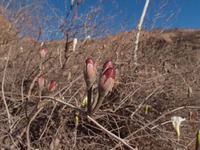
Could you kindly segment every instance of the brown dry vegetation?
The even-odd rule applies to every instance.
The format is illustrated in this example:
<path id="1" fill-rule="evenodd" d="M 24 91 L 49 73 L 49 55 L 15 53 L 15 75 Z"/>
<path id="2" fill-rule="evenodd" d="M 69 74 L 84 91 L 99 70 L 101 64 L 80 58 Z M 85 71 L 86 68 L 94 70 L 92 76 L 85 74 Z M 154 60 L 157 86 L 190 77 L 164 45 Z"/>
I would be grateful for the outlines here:
<path id="1" fill-rule="evenodd" d="M 76 137 L 75 136 L 75 110 L 44 96 L 49 96 L 56 98 L 73 105 L 79 107 L 86 95 L 86 89 L 83 77 L 83 68 L 86 57 L 93 57 L 96 61 L 98 71 L 106 60 L 111 59 L 114 63 L 116 70 L 116 82 L 113 90 L 105 100 L 99 111 L 92 117 L 100 124 L 108 130 L 125 140 L 130 146 L 136 147 L 140 150 L 164 150 L 179 149 L 192 150 L 195 146 L 195 138 L 196 132 L 200 125 L 200 62 L 200 30 L 194 29 L 180 29 L 162 30 L 158 29 L 149 31 L 142 31 L 139 45 L 138 58 L 139 65 L 130 68 L 130 61 L 132 58 L 136 31 L 128 31 L 109 36 L 99 39 L 92 39 L 83 44 L 83 40 L 78 40 L 78 46 L 75 52 L 72 52 L 71 48 L 67 51 L 65 50 L 66 44 L 66 40 L 59 40 L 45 41 L 47 48 L 47 55 L 43 63 L 44 68 L 43 75 L 47 81 L 46 86 L 50 80 L 56 80 L 58 84 L 55 92 L 50 94 L 46 90 L 43 93 L 41 110 L 30 125 L 30 146 L 35 149 L 49 149 L 56 140 L 59 144 L 57 149 L 82 149 L 86 150 L 99 149 L 128 149 L 123 144 L 109 136 L 84 116 L 80 114 Z M 0 52 L 0 74 L 1 78 L 0 105 L 0 142 L 2 147 L 11 147 L 14 149 L 27 149 L 26 129 L 28 121 L 36 112 L 35 109 L 38 98 L 38 85 L 35 81 L 31 94 L 32 95 L 28 95 L 31 84 L 38 75 L 39 69 L 40 58 L 39 54 L 41 42 L 28 38 L 19 38 L 5 43 L 1 43 Z M 171 117 L 179 115 L 186 118 L 181 127 L 181 135 L 179 143 L 173 129 L 170 121 Z M 4 100 L 6 100 L 11 118 L 11 126 L 9 126 Z M 145 105 L 149 105 L 149 110 L 147 114 L 145 112 Z M 27 112 L 29 118 L 25 117 Z M 28 96 L 30 96 L 28 102 L 27 101 Z"/>
<path id="2" fill-rule="evenodd" d="M 2 45 L 8 43 L 8 41 L 11 41 L 15 39 L 17 35 L 17 34 L 13 28 L 13 27 L 7 19 L 5 19 L 5 18 L 0 12 L 0 45 Z"/>

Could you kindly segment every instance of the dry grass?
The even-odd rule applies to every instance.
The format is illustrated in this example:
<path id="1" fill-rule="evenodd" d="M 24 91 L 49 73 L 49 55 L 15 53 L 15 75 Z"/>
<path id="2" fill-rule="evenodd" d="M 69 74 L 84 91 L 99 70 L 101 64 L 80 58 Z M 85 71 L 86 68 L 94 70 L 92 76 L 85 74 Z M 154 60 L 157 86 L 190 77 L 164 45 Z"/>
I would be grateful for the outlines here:
<path id="1" fill-rule="evenodd" d="M 108 59 L 112 59 L 116 69 L 116 82 L 113 90 L 106 99 L 100 109 L 92 118 L 109 131 L 122 139 L 131 146 L 143 150 L 156 149 L 154 150 L 183 149 L 194 149 L 196 132 L 200 125 L 200 103 L 199 64 L 200 52 L 198 47 L 199 35 L 199 30 L 190 31 L 178 29 L 180 30 L 168 30 L 160 33 L 160 30 L 145 31 L 141 31 L 141 41 L 138 52 L 138 66 L 130 69 L 129 64 L 133 47 L 133 35 L 137 33 L 133 31 L 108 36 L 102 39 L 92 39 L 83 45 L 81 44 L 82 40 L 78 40 L 77 50 L 74 53 L 71 49 L 65 52 L 65 41 L 47 41 L 47 56 L 43 62 L 44 70 L 41 72 L 47 81 L 46 87 L 50 80 L 56 80 L 58 84 L 55 93 L 49 93 L 45 90 L 38 107 L 39 94 L 37 82 L 33 82 L 40 71 L 39 65 L 40 61 L 39 51 L 41 42 L 26 38 L 12 41 L 6 44 L 1 45 L 0 50 L 0 60 L 1 90 L 0 95 L 1 99 L 0 104 L 1 117 L 0 122 L 0 139 L 1 147 L 9 147 L 15 149 L 27 149 L 27 140 L 30 140 L 30 149 L 48 149 L 57 147 L 57 149 L 128 149 L 122 143 L 110 136 L 84 115 L 79 114 L 79 126 L 75 129 L 75 115 L 77 111 L 73 106 L 79 107 L 82 101 L 86 95 L 82 69 L 86 57 L 94 57 L 99 71 L 104 61 Z M 178 115 L 188 119 L 182 124 L 180 141 L 178 143 L 176 135 L 172 127 L 171 123 L 167 123 L 173 115 Z M 145 105 L 149 105 L 149 110 L 147 114 L 145 112 Z M 30 95 L 28 94 L 32 83 L 34 85 Z M 7 57 L 9 48 L 11 48 L 9 61 Z M 11 122 L 9 127 L 8 111 L 11 117 Z M 57 99 L 64 102 L 59 102 L 52 99 Z M 6 112 L 6 104 L 9 108 Z"/>

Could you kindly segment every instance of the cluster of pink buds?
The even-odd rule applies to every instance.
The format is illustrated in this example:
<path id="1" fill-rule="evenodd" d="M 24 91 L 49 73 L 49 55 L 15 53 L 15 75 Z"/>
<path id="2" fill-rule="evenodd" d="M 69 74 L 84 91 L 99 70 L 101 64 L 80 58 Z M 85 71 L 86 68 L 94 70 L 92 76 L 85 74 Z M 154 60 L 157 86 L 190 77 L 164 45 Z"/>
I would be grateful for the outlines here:
<path id="1" fill-rule="evenodd" d="M 40 94 L 44 88 L 45 84 L 45 80 L 43 76 L 41 74 L 38 78 L 38 83 Z M 57 82 L 55 80 L 51 80 L 51 81 L 48 86 L 48 91 L 51 92 L 55 91 L 56 85 L 57 87 Z"/>
<path id="2" fill-rule="evenodd" d="M 44 88 L 45 81 L 43 76 L 41 74 L 38 78 L 38 83 L 40 92 L 41 94 L 41 92 Z M 46 44 L 43 42 L 42 41 L 41 46 L 40 55 L 42 59 L 41 59 L 42 61 L 45 57 L 47 52 L 46 48 Z M 55 80 L 51 80 L 49 84 L 48 85 L 47 89 L 50 93 L 51 92 L 55 91 L 55 89 L 57 85 L 56 81 Z M 42 62 L 40 65 L 41 70 L 44 70 L 42 69 L 43 67 Z"/>
<path id="3" fill-rule="evenodd" d="M 97 101 L 93 100 L 93 104 L 91 104 L 92 87 L 95 82 L 97 74 L 97 72 L 95 64 L 92 58 L 87 58 L 85 62 L 84 73 L 84 77 L 86 84 L 88 92 L 88 105 L 92 105 L 93 106 L 88 106 L 88 114 L 93 113 L 100 107 L 105 97 L 109 92 L 110 90 L 111 92 L 114 85 L 114 83 L 115 73 L 112 61 L 109 60 L 104 63 L 100 77 L 98 83 L 98 91 L 99 93 Z M 92 109 L 91 112 L 90 111 L 90 109 Z"/>

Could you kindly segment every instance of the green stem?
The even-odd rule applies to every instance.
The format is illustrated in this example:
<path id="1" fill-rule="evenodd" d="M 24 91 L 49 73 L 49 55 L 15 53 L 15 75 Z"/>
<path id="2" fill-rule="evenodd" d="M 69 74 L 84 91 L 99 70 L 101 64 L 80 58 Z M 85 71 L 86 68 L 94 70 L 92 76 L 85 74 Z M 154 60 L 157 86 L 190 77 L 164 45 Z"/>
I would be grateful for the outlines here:
<path id="1" fill-rule="evenodd" d="M 87 91 L 87 100 L 88 98 L 87 107 L 87 111 L 89 115 L 91 113 L 91 109 L 92 105 L 91 107 L 92 94 L 92 90 L 93 86 L 91 86 Z"/>
<path id="2" fill-rule="evenodd" d="M 94 101 L 93 105 L 92 109 L 93 108 L 91 112 L 91 115 L 95 113 L 99 108 L 102 104 L 103 101 L 105 97 L 105 95 L 100 95 L 99 93 L 98 98 L 98 99 Z"/>
<path id="3" fill-rule="evenodd" d="M 200 128 L 197 132 L 196 139 L 196 146 L 195 150 L 200 150 Z"/>
<path id="4" fill-rule="evenodd" d="M 99 93 L 97 91 L 97 94 L 95 98 L 92 103 L 92 109 L 91 107 L 92 111 L 96 105 L 97 105 Z"/>

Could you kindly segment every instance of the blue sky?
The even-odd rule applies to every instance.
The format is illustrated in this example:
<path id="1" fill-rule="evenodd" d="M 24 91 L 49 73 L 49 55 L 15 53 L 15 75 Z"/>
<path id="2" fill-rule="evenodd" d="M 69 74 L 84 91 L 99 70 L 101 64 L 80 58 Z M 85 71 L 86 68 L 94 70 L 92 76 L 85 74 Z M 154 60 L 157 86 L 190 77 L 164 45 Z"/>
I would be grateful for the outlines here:
<path id="1" fill-rule="evenodd" d="M 145 18 L 143 25 L 143 29 L 163 28 L 167 29 L 172 28 L 200 28 L 200 0 L 191 0 L 193 1 L 185 0 L 150 0 L 149 6 Z M 78 16 L 81 16 L 83 14 L 87 14 L 87 12 L 91 10 L 91 8 L 97 7 L 101 7 L 101 11 L 98 15 L 98 21 L 102 17 L 108 15 L 113 16 L 111 20 L 110 18 L 107 23 L 110 33 L 115 33 L 119 31 L 129 30 L 136 29 L 138 21 L 141 15 L 145 1 L 146 0 L 101 0 L 101 3 L 99 3 L 99 0 L 86 0 L 79 6 Z M 55 8 L 57 13 L 61 16 L 66 16 L 66 14 L 69 10 L 71 0 L 46 0 L 50 5 Z M 77 24 L 79 23 L 81 22 L 77 22 Z"/>
<path id="2" fill-rule="evenodd" d="M 200 0 L 177 0 L 176 4 L 180 6 L 180 11 L 173 26 L 175 27 L 179 27 L 194 28 L 200 28 Z"/>
<path id="3" fill-rule="evenodd" d="M 83 3 L 80 4 L 77 14 L 77 18 L 82 17 L 81 19 L 77 19 L 74 24 L 70 24 L 73 14 L 72 12 L 66 20 L 66 16 L 70 9 L 71 0 L 21 0 L 17 2 L 13 0 L 13 5 L 17 12 L 22 5 L 26 5 L 24 2 L 27 2 L 27 5 L 33 3 L 34 8 L 30 11 L 37 21 L 38 17 L 42 20 L 40 22 L 32 21 L 34 26 L 35 25 L 42 29 L 41 39 L 63 38 L 64 37 L 60 30 L 62 28 L 68 30 L 73 26 L 72 30 L 74 35 L 79 38 L 85 36 L 82 25 L 85 21 L 87 14 L 94 8 L 100 8 L 97 12 L 93 13 L 93 14 L 87 28 L 87 34 L 93 35 L 96 37 L 104 36 L 109 33 L 103 31 L 104 29 L 109 31 L 110 34 L 126 30 L 131 30 L 136 28 L 144 6 L 145 0 L 83 0 Z M 200 28 L 200 0 L 150 0 L 149 6 L 145 18 L 142 28 L 144 29 L 163 28 L 167 29 L 172 28 Z M 101 26 L 93 31 L 92 32 L 91 28 L 98 24 L 101 23 Z M 101 18 L 107 18 L 102 22 Z M 11 12 L 12 15 L 16 13 Z M 76 2 L 79 0 L 73 0 Z"/>
<path id="4" fill-rule="evenodd" d="M 170 28 L 176 27 L 189 28 L 200 28 L 200 0 L 168 0 L 168 2 L 165 7 L 161 10 L 160 18 L 155 22 L 155 27 L 162 27 L 163 23 L 168 19 L 169 19 L 169 22 L 163 27 Z M 102 0 L 102 5 L 105 12 L 106 13 L 112 13 L 112 14 L 116 13 L 115 21 L 118 23 L 119 21 L 124 19 L 128 19 L 127 24 L 127 28 L 130 29 L 136 25 L 139 18 L 141 14 L 145 1 L 146 0 Z M 150 0 L 150 5 L 149 5 L 146 19 L 149 23 L 150 22 L 157 8 L 157 11 L 161 6 L 163 2 L 160 2 L 163 0 Z M 50 4 L 51 3 L 62 12 L 64 12 L 65 7 L 64 6 L 63 0 L 49 0 Z M 85 12 L 83 11 L 92 6 L 95 6 L 97 0 L 85 0 L 84 4 L 80 11 Z M 174 15 L 169 18 L 167 18 L 174 13 Z"/>

